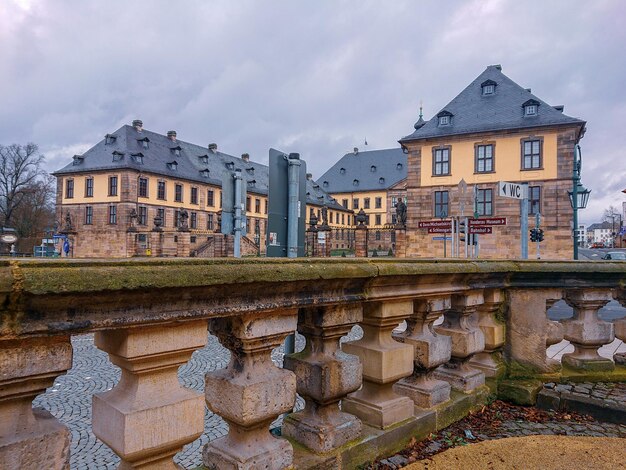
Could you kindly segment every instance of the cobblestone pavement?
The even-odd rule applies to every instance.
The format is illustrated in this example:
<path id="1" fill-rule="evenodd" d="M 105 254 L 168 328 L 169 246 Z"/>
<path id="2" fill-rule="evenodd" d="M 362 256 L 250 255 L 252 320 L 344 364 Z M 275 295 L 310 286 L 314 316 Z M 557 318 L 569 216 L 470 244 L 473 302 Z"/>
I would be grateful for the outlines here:
<path id="1" fill-rule="evenodd" d="M 93 334 L 76 336 L 72 338 L 73 352 L 73 367 L 66 375 L 58 377 L 53 386 L 33 401 L 34 406 L 47 409 L 71 430 L 71 456 L 70 465 L 72 469 L 106 470 L 116 468 L 119 463 L 119 458 L 111 449 L 93 435 L 91 428 L 92 394 L 109 390 L 116 385 L 120 377 L 120 368 L 111 364 L 106 353 L 95 348 Z M 179 369 L 179 380 L 182 385 L 201 392 L 204 390 L 204 376 L 206 372 L 226 367 L 230 359 L 230 352 L 221 346 L 216 337 L 209 335 L 207 346 L 201 350 L 195 351 L 190 361 Z M 205 409 L 205 432 L 200 438 L 184 447 L 182 451 L 173 459 L 184 468 L 191 469 L 201 465 L 202 448 L 207 442 L 227 434 L 228 426 L 220 417 Z M 272 358 L 277 366 L 282 366 L 283 351 L 282 346 L 272 351 Z M 359 327 L 355 327 L 343 340 L 352 340 L 358 338 L 363 334 Z M 301 351 L 306 341 L 302 336 L 296 335 L 296 350 Z M 299 396 L 295 407 L 300 410 L 305 403 Z M 272 427 L 280 425 L 279 419 L 273 423 Z"/>

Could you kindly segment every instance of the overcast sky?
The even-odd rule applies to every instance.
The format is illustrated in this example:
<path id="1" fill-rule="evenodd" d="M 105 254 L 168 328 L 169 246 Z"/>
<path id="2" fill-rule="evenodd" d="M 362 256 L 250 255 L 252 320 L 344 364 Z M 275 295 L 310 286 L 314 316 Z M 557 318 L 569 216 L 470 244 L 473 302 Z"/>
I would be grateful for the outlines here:
<path id="1" fill-rule="evenodd" d="M 583 147 L 583 183 L 592 190 L 589 208 L 581 213 L 583 222 L 596 222 L 608 205 L 621 206 L 626 186 L 626 2 L 621 0 L 565 1 L 476 0 L 472 1 L 336 1 L 244 1 L 0 0 L 0 144 L 36 142 L 47 158 L 47 170 L 54 171 L 102 139 L 104 135 L 139 117 L 147 129 L 161 133 L 176 129 L 179 139 L 199 144 L 217 143 L 221 151 L 237 156 L 247 151 L 253 160 L 266 163 L 269 147 L 300 153 L 316 179 L 352 147 L 375 149 L 397 146 L 397 139 L 412 132 L 421 100 L 428 120 L 490 64 L 502 64 L 504 73 L 550 104 L 565 104 L 565 113 L 588 121 Z"/>

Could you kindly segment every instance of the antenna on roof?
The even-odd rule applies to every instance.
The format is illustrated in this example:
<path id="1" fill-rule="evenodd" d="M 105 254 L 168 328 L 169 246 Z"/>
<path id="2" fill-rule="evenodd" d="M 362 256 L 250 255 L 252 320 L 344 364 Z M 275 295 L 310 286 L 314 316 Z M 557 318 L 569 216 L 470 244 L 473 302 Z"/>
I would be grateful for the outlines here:
<path id="1" fill-rule="evenodd" d="M 419 117 L 420 119 L 423 118 L 423 103 L 421 99 L 420 102 L 420 110 Z"/>
<path id="2" fill-rule="evenodd" d="M 366 137 L 365 136 L 364 145 L 367 146 L 368 145 Z"/>

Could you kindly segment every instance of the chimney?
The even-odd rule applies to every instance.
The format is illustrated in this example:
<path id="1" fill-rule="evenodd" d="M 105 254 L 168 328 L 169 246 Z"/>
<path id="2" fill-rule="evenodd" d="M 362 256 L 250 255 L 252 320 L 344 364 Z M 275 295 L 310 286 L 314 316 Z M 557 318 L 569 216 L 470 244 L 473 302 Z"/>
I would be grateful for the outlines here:
<path id="1" fill-rule="evenodd" d="M 173 130 L 171 130 L 167 132 L 167 136 L 171 141 L 176 142 L 177 138 L 177 132 Z"/>
<path id="2" fill-rule="evenodd" d="M 493 66 L 493 67 L 500 71 L 502 70 L 502 68 L 501 64 L 496 64 L 494 65 Z"/>
<path id="3" fill-rule="evenodd" d="M 562 113 L 564 112 L 564 105 L 557 105 L 553 106 L 554 109 Z"/>
<path id="4" fill-rule="evenodd" d="M 243 153 L 241 156 L 242 160 L 247 163 L 250 161 L 250 157 L 248 153 Z"/>
<path id="5" fill-rule="evenodd" d="M 211 151 L 213 153 L 217 153 L 217 148 L 218 148 L 216 143 L 210 143 L 208 147 L 209 151 Z"/>
<path id="6" fill-rule="evenodd" d="M 359 151 L 360 150 L 356 147 L 354 147 L 353 151 L 355 156 L 356 155 L 357 155 Z"/>
<path id="7" fill-rule="evenodd" d="M 306 173 L 306 179 L 309 181 L 313 180 L 312 179 L 312 173 Z"/>
<path id="8" fill-rule="evenodd" d="M 526 88 L 525 90 L 530 93 L 532 93 L 532 92 L 531 88 Z"/>
<path id="9" fill-rule="evenodd" d="M 143 122 L 140 120 L 133 120 L 132 122 L 132 126 L 134 127 L 137 132 L 141 132 L 143 129 Z"/>

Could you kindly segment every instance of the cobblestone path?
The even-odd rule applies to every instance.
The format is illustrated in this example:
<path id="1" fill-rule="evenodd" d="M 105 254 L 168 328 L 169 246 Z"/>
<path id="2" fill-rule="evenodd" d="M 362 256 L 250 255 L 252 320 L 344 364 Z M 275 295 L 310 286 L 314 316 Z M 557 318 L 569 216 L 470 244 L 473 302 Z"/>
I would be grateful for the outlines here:
<path id="1" fill-rule="evenodd" d="M 120 377 L 120 369 L 109 362 L 107 353 L 95 348 L 93 334 L 72 337 L 73 352 L 73 367 L 66 375 L 58 377 L 53 386 L 33 402 L 35 407 L 42 407 L 48 410 L 71 430 L 71 469 L 84 470 L 96 470 L 115 469 L 119 463 L 119 459 L 111 449 L 91 433 L 91 411 L 93 394 L 109 390 L 116 385 Z M 190 361 L 179 369 L 179 380 L 182 385 L 200 392 L 204 392 L 204 376 L 206 372 L 226 367 L 230 359 L 230 352 L 221 346 L 216 337 L 208 334 L 208 342 L 205 348 L 195 351 Z M 205 432 L 200 438 L 184 447 L 182 452 L 176 455 L 174 460 L 185 469 L 191 469 L 201 465 L 202 446 L 212 440 L 227 434 L 229 426 L 218 416 L 205 409 Z M 282 366 L 283 350 L 281 346 L 273 351 L 272 359 L 278 366 Z M 359 327 L 355 327 L 345 340 L 357 339 L 363 334 Z M 305 342 L 303 336 L 297 335 L 296 342 L 296 351 L 302 350 Z M 299 396 L 295 407 L 300 410 L 305 403 Z M 271 425 L 276 426 L 280 424 L 280 419 Z"/>

